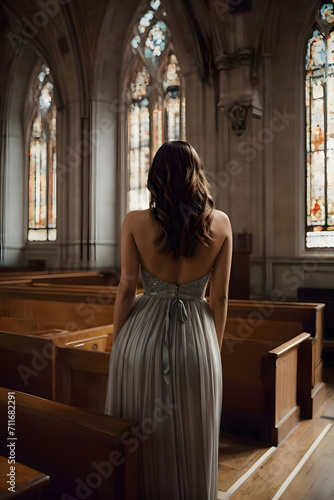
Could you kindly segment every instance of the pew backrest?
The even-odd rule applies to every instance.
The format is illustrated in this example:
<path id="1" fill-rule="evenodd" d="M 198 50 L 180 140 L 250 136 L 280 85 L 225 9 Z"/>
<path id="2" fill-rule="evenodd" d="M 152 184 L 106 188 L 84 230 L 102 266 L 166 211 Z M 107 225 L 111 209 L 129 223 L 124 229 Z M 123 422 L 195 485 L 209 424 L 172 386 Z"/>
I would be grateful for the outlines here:
<path id="1" fill-rule="evenodd" d="M 53 399 L 55 392 L 55 383 L 53 375 L 54 369 L 54 345 L 52 340 L 34 335 L 18 334 L 10 332 L 0 332 L 0 385 L 49 399 Z"/>
<path id="2" fill-rule="evenodd" d="M 56 401 L 71 405 L 96 411 L 103 412 L 105 403 L 108 379 L 110 352 L 89 351 L 67 347 L 56 347 Z"/>
<path id="3" fill-rule="evenodd" d="M 136 500 L 137 458 L 137 450 L 141 442 L 135 437 L 136 425 L 132 422 L 91 411 L 80 409 L 15 391 L 14 398 L 17 418 L 15 423 L 16 451 L 16 460 L 42 472 L 50 476 L 50 482 L 42 491 L 41 500 L 66 500 L 83 497 L 98 500 L 113 498 L 120 500 Z M 9 389 L 0 387 L 0 421 L 1 429 L 7 429 Z M 0 454 L 8 456 L 7 440 L 0 440 Z"/>
<path id="4" fill-rule="evenodd" d="M 227 319 L 224 337 L 234 337 L 243 339 L 268 340 L 286 341 L 294 337 L 303 331 L 303 326 L 302 322 L 298 322 L 278 321 L 255 318 L 229 317 Z"/>

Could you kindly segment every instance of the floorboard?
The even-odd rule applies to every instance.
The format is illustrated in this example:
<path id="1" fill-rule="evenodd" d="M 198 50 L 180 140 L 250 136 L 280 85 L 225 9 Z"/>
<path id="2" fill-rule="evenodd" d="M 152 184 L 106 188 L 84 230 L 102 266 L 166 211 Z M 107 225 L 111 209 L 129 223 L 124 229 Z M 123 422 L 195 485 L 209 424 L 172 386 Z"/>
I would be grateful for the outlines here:
<path id="1" fill-rule="evenodd" d="M 334 500 L 334 365 L 324 367 L 324 379 L 327 385 L 327 398 L 315 419 L 301 421 L 276 449 L 240 486 L 233 494 L 225 495 L 224 498 L 231 498 L 235 500 L 253 499 L 258 500 L 272 500 L 291 473 L 297 467 L 296 474 L 279 498 L 283 500 Z M 271 447 L 262 445 L 258 442 L 248 440 L 222 433 L 220 441 L 218 488 L 222 492 L 228 492 L 236 483 Z M 300 469 L 300 464 L 308 450 L 312 452 Z M 323 431 L 327 432 L 314 449 L 314 444 Z"/>

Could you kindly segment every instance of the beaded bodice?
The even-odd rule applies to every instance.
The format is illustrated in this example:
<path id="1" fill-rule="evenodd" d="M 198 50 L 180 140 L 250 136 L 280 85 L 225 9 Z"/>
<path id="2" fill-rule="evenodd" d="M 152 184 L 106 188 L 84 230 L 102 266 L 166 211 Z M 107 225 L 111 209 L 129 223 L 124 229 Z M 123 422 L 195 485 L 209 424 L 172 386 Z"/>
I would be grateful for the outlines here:
<path id="1" fill-rule="evenodd" d="M 211 270 L 206 274 L 200 278 L 192 282 L 186 283 L 179 285 L 164 281 L 149 273 L 146 269 L 141 266 L 143 286 L 144 286 L 144 295 L 151 295 L 163 298 L 189 300 L 204 299 L 206 288 L 211 274 Z"/>

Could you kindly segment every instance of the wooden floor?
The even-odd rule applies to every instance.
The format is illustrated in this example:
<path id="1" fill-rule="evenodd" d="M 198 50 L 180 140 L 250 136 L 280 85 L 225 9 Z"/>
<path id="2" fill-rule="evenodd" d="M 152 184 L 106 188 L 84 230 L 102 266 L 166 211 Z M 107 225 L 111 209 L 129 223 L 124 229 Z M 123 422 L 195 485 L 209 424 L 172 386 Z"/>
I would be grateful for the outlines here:
<path id="1" fill-rule="evenodd" d="M 328 397 L 320 410 L 317 418 L 300 422 L 281 444 L 277 448 L 268 446 L 261 447 L 258 442 L 249 441 L 226 434 L 221 435 L 219 460 L 218 499 L 225 499 L 242 500 L 246 499 L 257 500 L 314 500 L 334 500 L 334 365 L 324 367 L 324 379 L 327 385 L 327 391 Z M 262 458 L 260 465 L 256 462 Z"/>

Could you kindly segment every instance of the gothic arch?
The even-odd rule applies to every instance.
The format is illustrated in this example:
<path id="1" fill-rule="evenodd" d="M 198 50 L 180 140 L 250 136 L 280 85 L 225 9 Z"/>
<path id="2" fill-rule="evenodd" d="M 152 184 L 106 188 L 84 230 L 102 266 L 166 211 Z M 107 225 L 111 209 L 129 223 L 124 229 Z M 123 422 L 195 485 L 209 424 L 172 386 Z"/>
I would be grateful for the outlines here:
<path id="1" fill-rule="evenodd" d="M 46 255 L 47 265 L 54 267 L 80 267 L 79 258 L 83 260 L 86 245 L 83 241 L 83 227 L 87 220 L 83 211 L 86 193 L 81 189 L 83 176 L 81 162 L 82 126 L 84 122 L 80 119 L 88 108 L 87 90 L 82 92 L 87 86 L 81 65 L 75 62 L 77 51 L 73 46 L 79 42 L 73 33 L 69 9 L 59 7 L 59 15 L 63 22 L 54 24 L 49 18 L 48 30 L 36 29 L 34 36 L 28 36 L 22 29 L 22 12 L 14 12 L 9 6 L 2 4 L 1 11 L 7 22 L 7 36 L 4 44 L 12 59 L 10 78 L 7 85 L 7 111 L 4 116 L 3 127 L 11 126 L 16 119 L 19 132 L 17 138 L 19 144 L 15 151 L 18 164 L 17 177 L 11 180 L 12 163 L 9 163 L 8 153 L 12 148 L 13 141 L 8 138 L 2 148 L 5 153 L 2 177 L 6 178 L 7 193 L 19 193 L 18 200 L 23 200 L 21 208 L 17 207 L 13 212 L 7 205 L 1 208 L 7 220 L 3 222 L 2 239 L 2 256 L 6 245 L 6 262 L 24 264 L 28 259 L 38 258 L 42 255 Z M 54 99 L 58 110 L 59 133 L 57 161 L 61 175 L 61 189 L 57 189 L 59 225 L 60 229 L 56 242 L 37 242 L 26 242 L 27 225 L 26 220 L 27 194 L 22 185 L 27 185 L 25 176 L 27 165 L 26 157 L 27 143 L 27 136 L 23 131 L 29 129 L 29 113 L 26 106 L 25 96 L 35 65 L 42 60 L 50 67 L 55 85 Z M 14 214 L 16 227 L 21 229 L 15 233 L 16 244 L 11 243 L 11 230 Z M 67 218 L 66 211 L 72 213 L 72 218 Z M 14 91 L 19 87 L 21 93 Z"/>
<path id="2" fill-rule="evenodd" d="M 92 159 L 93 196 L 92 203 L 92 210 L 96 231 L 95 236 L 101 262 L 106 261 L 107 255 L 112 255 L 113 262 L 119 263 L 119 254 L 120 226 L 126 212 L 125 178 L 127 166 L 125 157 L 124 130 L 124 82 L 130 54 L 129 43 L 131 39 L 131 29 L 149 2 L 141 2 L 139 6 L 134 0 L 127 0 L 127 9 L 118 2 L 109 2 L 101 28 L 97 44 L 92 91 L 92 127 L 98 138 L 93 150 Z M 182 3 L 174 0 L 166 0 L 164 4 L 170 19 L 169 25 L 176 48 L 177 56 L 185 78 L 185 87 L 191 84 L 194 99 L 199 99 L 198 95 L 201 91 L 200 65 L 192 30 Z M 195 124 L 200 122 L 198 114 L 190 118 Z M 194 113 L 199 112 L 196 106 Z M 201 135 L 199 130 L 195 134 Z"/>
<path id="3" fill-rule="evenodd" d="M 133 0 L 127 0 L 128 8 L 126 9 L 118 3 L 110 1 L 106 10 L 97 45 L 94 72 L 95 77 L 92 92 L 93 98 L 104 99 L 110 99 L 111 95 L 110 85 L 108 85 L 108 74 L 114 67 L 118 69 L 122 67 L 123 58 L 127 51 L 127 42 L 129 38 L 132 27 L 136 22 L 148 2 L 142 2 L 139 4 Z M 173 39 L 178 48 L 178 55 L 180 64 L 185 74 L 192 73 L 199 70 L 199 63 L 197 54 L 194 48 L 197 43 L 195 39 L 185 10 L 180 3 L 174 0 L 165 0 L 164 4 L 170 18 L 170 29 L 172 33 Z M 124 62 L 123 67 L 127 64 Z"/>

